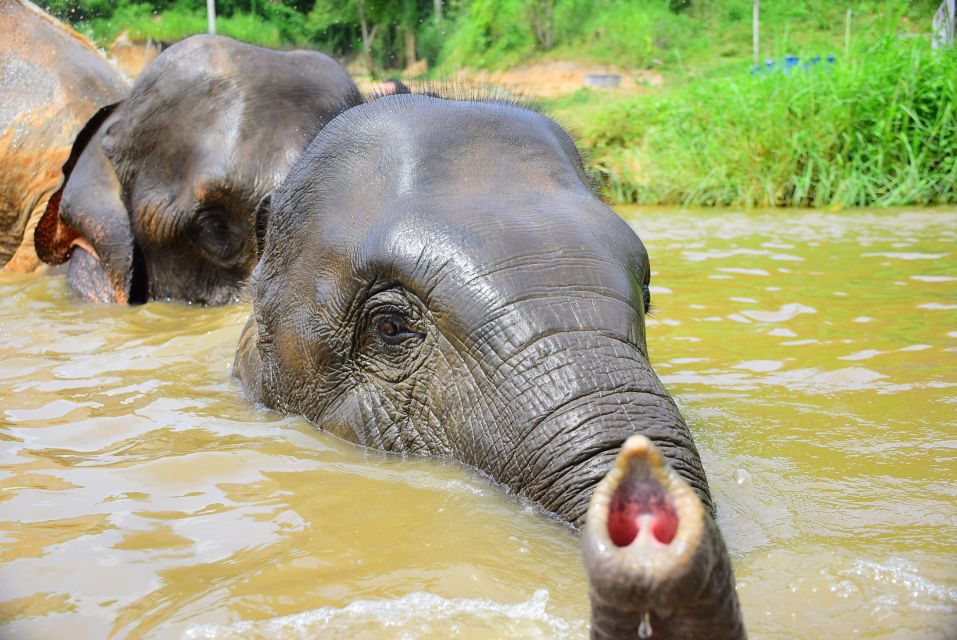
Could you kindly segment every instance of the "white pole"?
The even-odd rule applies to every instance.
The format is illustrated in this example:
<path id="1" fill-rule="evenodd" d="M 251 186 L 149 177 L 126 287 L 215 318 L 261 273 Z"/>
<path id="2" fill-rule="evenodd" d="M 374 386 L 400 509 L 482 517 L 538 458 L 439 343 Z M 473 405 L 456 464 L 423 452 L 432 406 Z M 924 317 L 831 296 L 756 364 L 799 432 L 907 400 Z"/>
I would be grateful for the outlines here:
<path id="1" fill-rule="evenodd" d="M 211 35 L 216 33 L 215 20 L 216 22 L 215 4 L 215 0 L 207 0 L 208 27 L 208 31 Z"/>
<path id="2" fill-rule="evenodd" d="M 759 0 L 753 0 L 753 58 L 754 66 L 758 68 L 759 62 Z"/>
<path id="3" fill-rule="evenodd" d="M 848 9 L 846 16 L 845 34 L 844 51 L 844 55 L 845 61 L 849 58 L 849 54 L 851 34 L 851 27 L 852 9 Z"/>

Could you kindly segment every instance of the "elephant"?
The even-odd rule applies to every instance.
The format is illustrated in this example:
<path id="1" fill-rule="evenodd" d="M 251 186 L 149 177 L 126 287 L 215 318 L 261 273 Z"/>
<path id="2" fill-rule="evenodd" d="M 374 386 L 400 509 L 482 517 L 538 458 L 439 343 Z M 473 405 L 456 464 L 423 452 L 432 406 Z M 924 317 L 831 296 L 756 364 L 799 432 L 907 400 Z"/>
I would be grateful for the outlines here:
<path id="1" fill-rule="evenodd" d="M 651 273 L 647 251 L 633 230 L 595 194 L 572 138 L 551 119 L 518 103 L 406 94 L 383 97 L 346 111 L 324 127 L 257 213 L 261 257 L 251 276 L 252 313 L 240 336 L 233 371 L 248 399 L 283 413 L 301 414 L 318 427 L 353 443 L 397 453 L 451 458 L 475 467 L 505 488 L 573 526 L 585 529 L 583 554 L 590 577 L 593 638 L 745 638 L 729 555 L 714 520 L 715 510 L 698 451 L 675 403 L 650 366 L 645 334 Z"/>
<path id="2" fill-rule="evenodd" d="M 327 55 L 309 51 L 271 51 L 219 36 L 201 35 L 185 39 L 163 51 L 137 79 L 126 99 L 98 111 L 77 137 L 65 168 L 63 185 L 51 199 L 35 234 L 39 258 L 52 265 L 69 261 L 67 282 L 80 298 L 94 302 L 137 303 L 162 299 L 209 305 L 227 304 L 238 300 L 256 259 L 254 220 L 257 203 L 280 183 L 295 160 L 325 122 L 362 98 L 348 73 Z"/>
<path id="3" fill-rule="evenodd" d="M 73 140 L 85 122 L 100 108 L 121 99 L 130 90 L 127 80 L 88 40 L 26 0 L 0 0 L 0 32 L 4 33 L 0 51 L 0 268 L 15 272 L 33 272 L 42 266 L 34 247 L 34 229 L 61 180 L 60 168 L 68 158 Z"/>

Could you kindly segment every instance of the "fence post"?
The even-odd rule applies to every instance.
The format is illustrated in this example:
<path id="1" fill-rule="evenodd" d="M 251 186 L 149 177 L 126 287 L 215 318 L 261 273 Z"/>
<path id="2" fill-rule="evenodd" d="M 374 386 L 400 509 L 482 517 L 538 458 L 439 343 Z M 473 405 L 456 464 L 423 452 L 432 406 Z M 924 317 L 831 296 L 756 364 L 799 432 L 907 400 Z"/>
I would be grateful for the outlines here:
<path id="1" fill-rule="evenodd" d="M 208 27 L 208 31 L 211 35 L 216 33 L 215 21 L 216 19 L 215 6 L 215 0 L 207 0 Z"/>
<path id="2" fill-rule="evenodd" d="M 758 67 L 759 63 L 759 0 L 753 0 L 753 59 L 754 67 Z"/>

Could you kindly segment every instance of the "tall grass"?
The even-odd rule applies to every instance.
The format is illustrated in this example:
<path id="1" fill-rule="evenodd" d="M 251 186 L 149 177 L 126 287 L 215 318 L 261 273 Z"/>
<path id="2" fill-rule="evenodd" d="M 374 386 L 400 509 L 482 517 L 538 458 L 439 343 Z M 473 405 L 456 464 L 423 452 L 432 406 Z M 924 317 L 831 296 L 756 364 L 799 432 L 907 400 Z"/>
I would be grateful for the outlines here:
<path id="1" fill-rule="evenodd" d="M 665 95 L 619 102 L 591 115 L 579 128 L 580 140 L 589 153 L 594 173 L 613 199 L 623 202 L 737 206 L 854 206 L 957 202 L 957 53 L 953 50 L 931 51 L 926 39 L 904 41 L 887 34 L 837 64 L 753 77 L 742 71 L 737 77 L 690 82 Z"/>

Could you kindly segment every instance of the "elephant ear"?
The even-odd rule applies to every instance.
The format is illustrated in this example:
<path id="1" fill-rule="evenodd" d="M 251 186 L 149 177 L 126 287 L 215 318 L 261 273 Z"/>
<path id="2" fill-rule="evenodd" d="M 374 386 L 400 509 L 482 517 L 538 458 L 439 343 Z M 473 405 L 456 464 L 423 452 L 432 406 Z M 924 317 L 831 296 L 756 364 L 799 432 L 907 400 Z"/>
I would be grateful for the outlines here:
<path id="1" fill-rule="evenodd" d="M 259 348 L 259 329 L 254 312 L 248 320 L 241 334 L 233 366 L 232 375 L 239 380 L 246 397 L 255 402 L 263 402 L 262 378 L 263 364 Z"/>
<path id="2" fill-rule="evenodd" d="M 63 167 L 63 182 L 51 198 L 35 232 L 35 243 L 38 256 L 47 264 L 59 264 L 71 260 L 68 284 L 82 296 L 92 301 L 125 303 L 131 301 L 133 284 L 134 242 L 129 217 L 121 197 L 120 183 L 112 164 L 100 147 L 106 124 L 120 102 L 101 108 L 86 124 L 76 138 L 69 157 Z"/>

